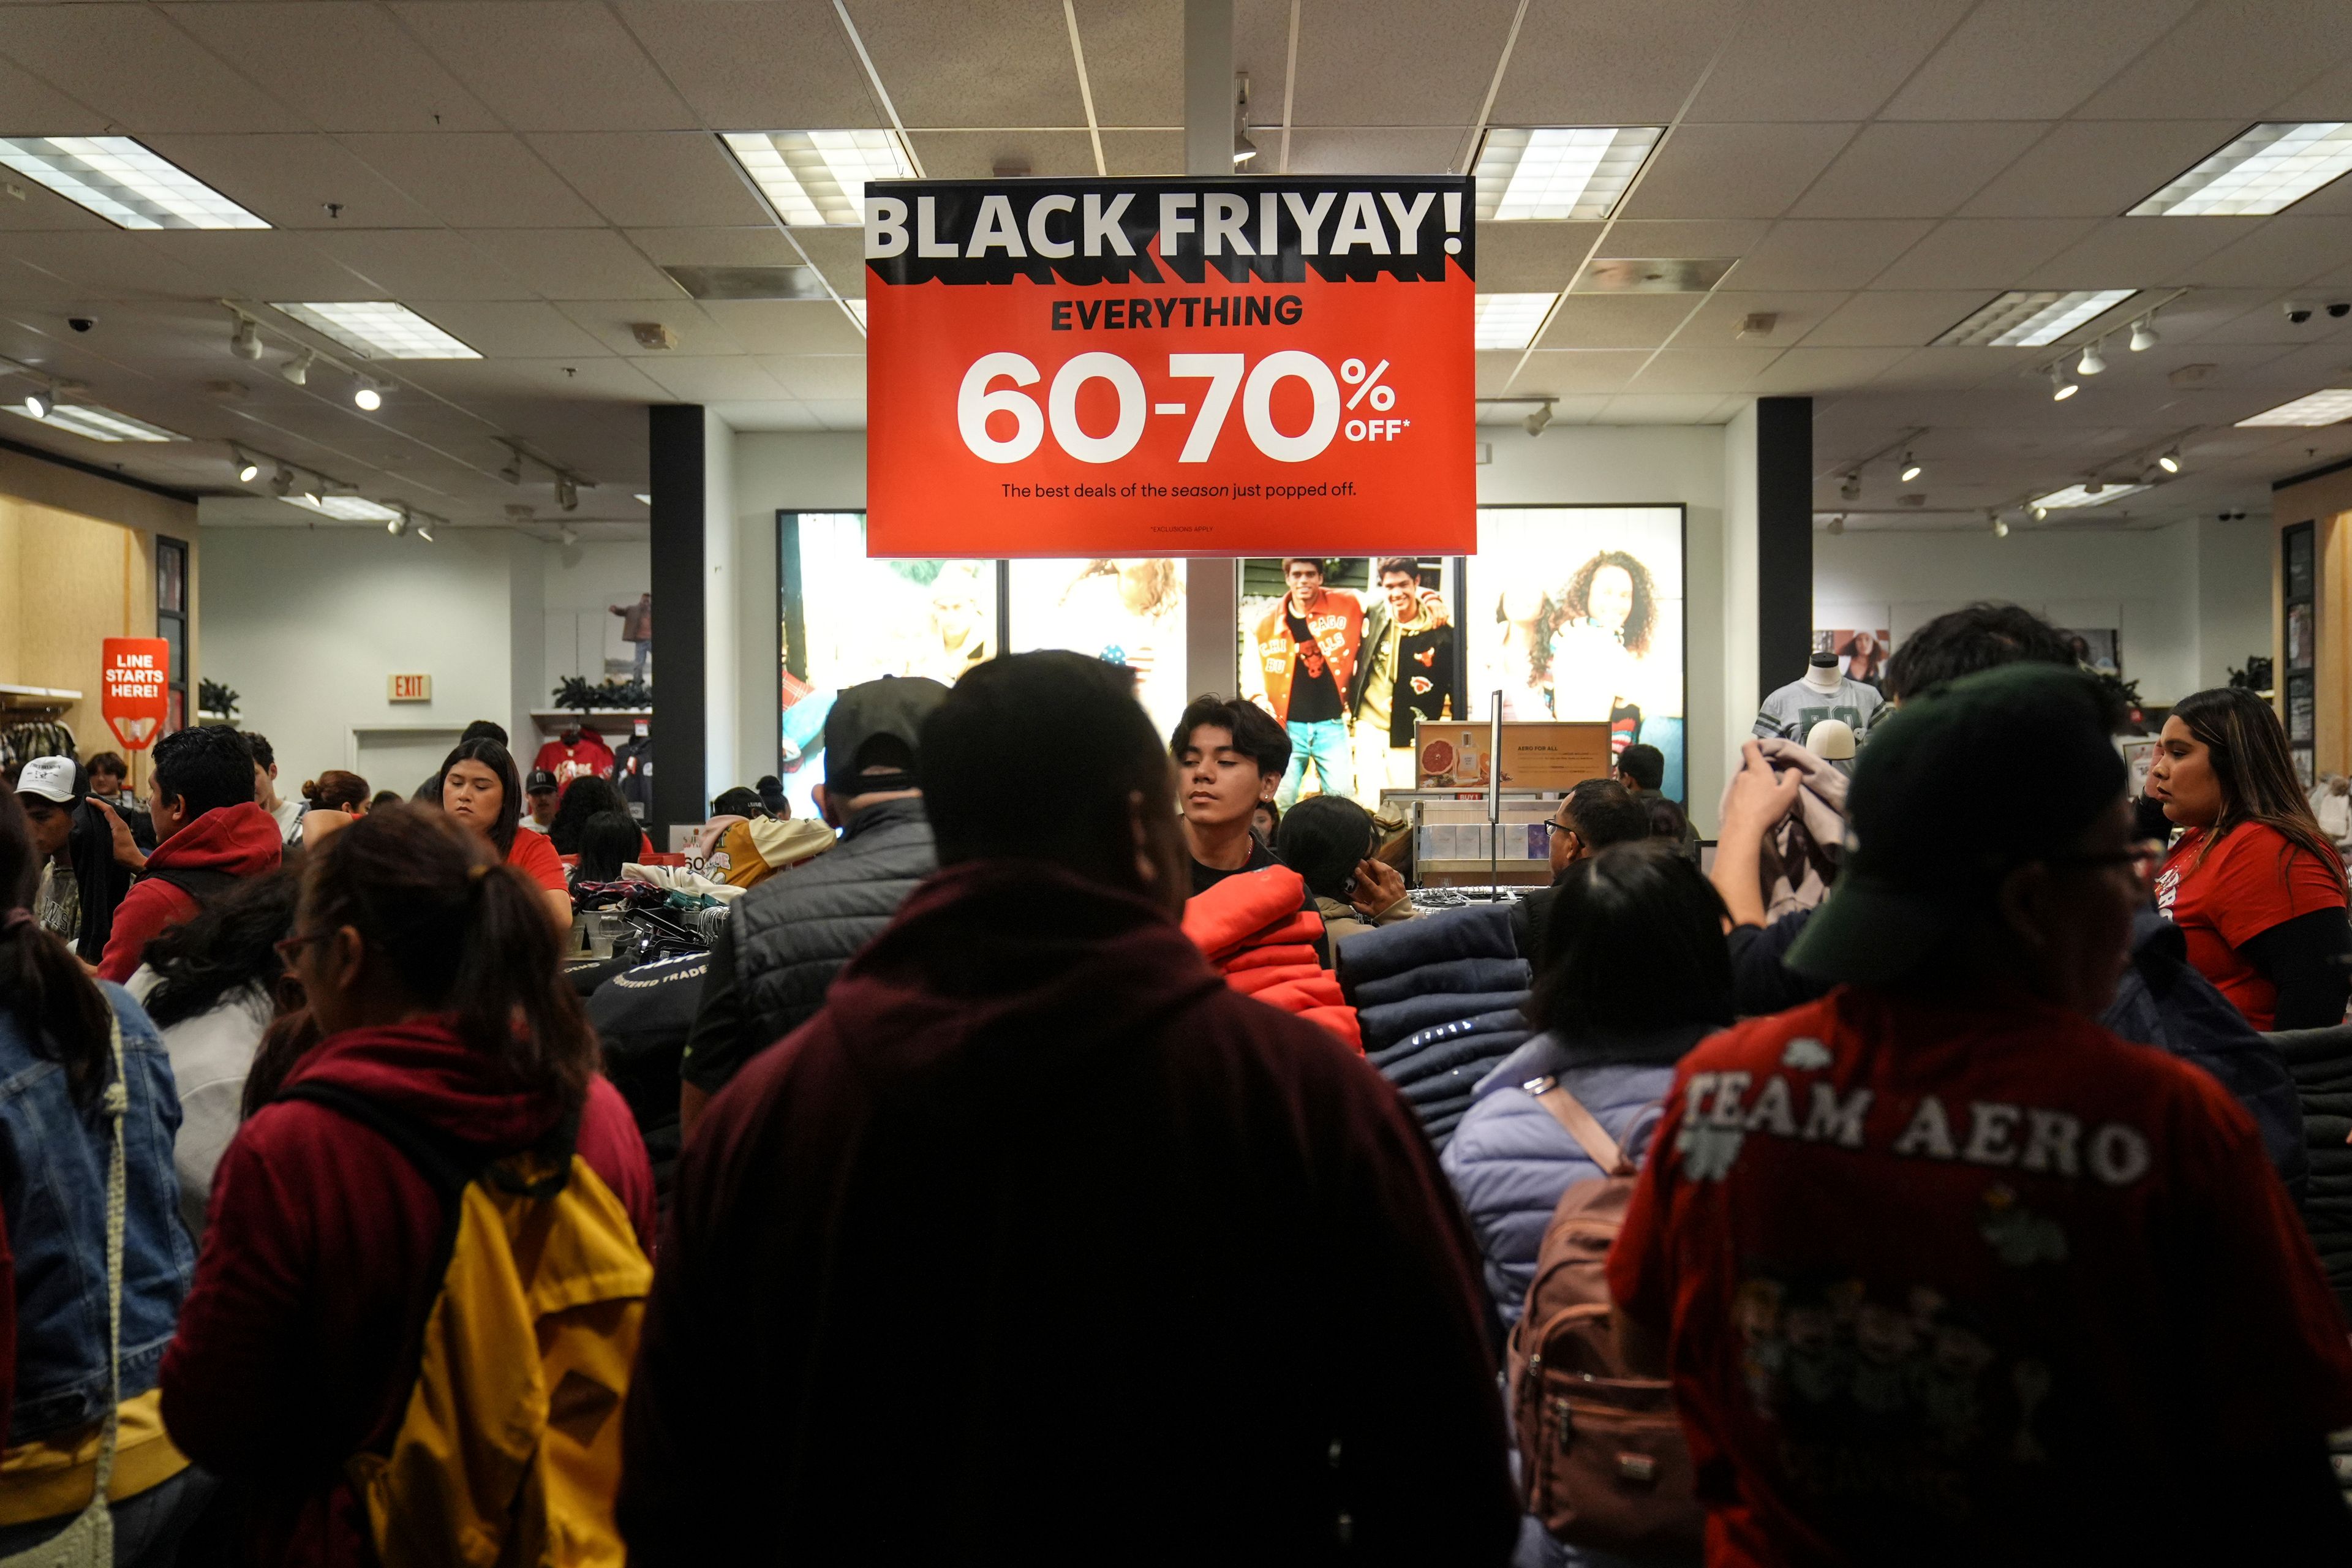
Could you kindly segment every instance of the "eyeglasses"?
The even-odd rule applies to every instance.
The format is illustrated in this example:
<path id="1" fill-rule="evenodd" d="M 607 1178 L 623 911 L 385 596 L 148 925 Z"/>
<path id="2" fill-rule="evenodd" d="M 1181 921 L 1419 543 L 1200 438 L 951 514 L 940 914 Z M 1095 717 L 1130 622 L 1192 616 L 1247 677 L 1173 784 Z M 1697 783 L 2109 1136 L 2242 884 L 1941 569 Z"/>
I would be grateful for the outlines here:
<path id="1" fill-rule="evenodd" d="M 1545 825 L 1547 828 L 1554 832 L 1573 833 L 1577 831 L 1573 824 L 1561 822 L 1556 819 L 1547 819 Z"/>
<path id="2" fill-rule="evenodd" d="M 273 943 L 273 948 L 282 966 L 289 969 L 292 969 L 296 954 L 308 946 L 330 940 L 336 934 L 332 930 L 282 939 Z"/>

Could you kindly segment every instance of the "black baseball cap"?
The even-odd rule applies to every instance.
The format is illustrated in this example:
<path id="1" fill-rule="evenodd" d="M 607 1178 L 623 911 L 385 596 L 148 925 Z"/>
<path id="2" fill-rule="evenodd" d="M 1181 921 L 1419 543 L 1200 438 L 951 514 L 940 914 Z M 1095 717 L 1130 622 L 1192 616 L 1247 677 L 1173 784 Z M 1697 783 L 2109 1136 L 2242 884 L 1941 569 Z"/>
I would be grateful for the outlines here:
<path id="1" fill-rule="evenodd" d="M 1788 952 L 1790 968 L 1821 978 L 1875 985 L 1913 973 L 1936 948 L 1979 916 L 1990 896 L 2012 868 L 2065 851 L 2124 795 L 2128 771 L 2110 735 L 2110 705 L 2093 678 L 2078 670 L 2035 663 L 2000 667 L 1935 688 L 1874 725 L 1854 769 L 1847 798 L 1849 835 L 1843 867 L 1832 890 Z M 2000 786 L 1970 794 L 1966 821 L 1956 832 L 1953 806 L 1963 779 L 1990 768 L 2004 774 Z M 2031 763 L 2030 777 L 2017 772 L 2020 762 Z"/>
<path id="2" fill-rule="evenodd" d="M 529 775 L 526 784 L 526 794 L 533 794 L 544 791 L 554 791 L 560 787 L 558 779 L 553 772 L 544 769 L 535 769 Z"/>
<path id="3" fill-rule="evenodd" d="M 826 789 L 833 797 L 917 788 L 913 766 L 887 774 L 866 775 L 862 771 L 861 756 L 870 741 L 886 736 L 903 743 L 908 760 L 919 758 L 919 738 L 924 720 L 947 698 L 946 686 L 924 677 L 886 677 L 840 690 L 824 725 Z"/>

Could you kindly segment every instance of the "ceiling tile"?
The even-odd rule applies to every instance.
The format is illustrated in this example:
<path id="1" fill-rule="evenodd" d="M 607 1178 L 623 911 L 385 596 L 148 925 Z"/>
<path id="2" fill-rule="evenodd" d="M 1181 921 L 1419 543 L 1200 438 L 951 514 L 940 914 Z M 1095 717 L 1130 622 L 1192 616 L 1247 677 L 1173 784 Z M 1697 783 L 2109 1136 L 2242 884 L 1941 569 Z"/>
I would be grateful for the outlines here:
<path id="1" fill-rule="evenodd" d="M 836 228 L 807 228 L 795 231 L 793 237 L 834 289 L 845 298 L 863 298 L 866 291 L 862 230 L 853 227 Z"/>
<path id="2" fill-rule="evenodd" d="M 668 327 L 677 339 L 677 353 L 699 356 L 743 353 L 739 343 L 708 317 L 695 301 L 682 299 L 667 302 L 635 301 L 572 301 L 555 307 L 595 340 L 618 353 L 643 358 L 646 352 L 635 340 L 632 324 L 650 321 Z"/>
<path id="3" fill-rule="evenodd" d="M 1578 0 L 1534 0 L 1528 9 L 1489 120 L 1503 125 L 1664 125 L 1674 119 L 1743 8 L 1738 0 L 1688 0 L 1674 6 L 1595 5 Z M 1428 7 L 1432 21 L 1460 21 L 1458 8 Z M 1446 48 L 1475 59 L 1475 53 L 1448 40 Z"/>
<path id="4" fill-rule="evenodd" d="M 1643 394 L 1711 392 L 1718 395 L 1745 389 L 1757 374 L 1771 364 L 1785 351 L 1768 347 L 1708 347 L 1703 348 L 1669 348 L 1659 352 L 1627 384 L 1628 391 Z"/>
<path id="5" fill-rule="evenodd" d="M 1526 367 L 1508 388 L 1513 393 L 1538 392 L 1567 395 L 1612 392 L 1625 384 L 1649 357 L 1648 349 L 1571 352 L 1541 350 L 1528 357 Z"/>
<path id="6" fill-rule="evenodd" d="M 474 301 L 445 300 L 432 303 L 420 313 L 480 353 L 493 357 L 552 357 L 604 354 L 607 350 L 597 339 L 552 306 L 540 301 Z"/>
<path id="7" fill-rule="evenodd" d="M 1576 222 L 1514 222 L 1481 224 L 1475 232 L 1475 277 L 1486 292 L 1528 292 L 1562 289 L 1570 281 L 1604 226 L 1601 224 Z"/>
<path id="8" fill-rule="evenodd" d="M 659 266 L 779 266 L 802 264 L 803 256 L 780 228 L 769 222 L 745 226 L 629 229 L 625 237 Z"/>
<path id="9" fill-rule="evenodd" d="M 1636 189 L 1621 210 L 1629 218 L 1776 218 L 1807 188 L 1853 136 L 1856 127 L 1844 123 L 1810 124 L 1687 124 L 1676 130 L 1654 153 Z"/>
<path id="10" fill-rule="evenodd" d="M 1538 344 L 1548 350 L 1654 348 L 1664 342 L 1703 301 L 1702 295 L 1570 295 L 1559 301 Z"/>
<path id="11" fill-rule="evenodd" d="M 2242 121 L 2137 121 L 2063 123 L 1986 185 L 1960 211 L 1969 216 L 2108 216 L 2122 214 L 2240 132 Z"/>
<path id="12" fill-rule="evenodd" d="M 910 5 L 880 0 L 854 0 L 847 9 L 902 122 L 910 127 L 1082 126 L 1087 123 L 1062 8 L 1024 0 L 959 0 L 953 6 Z"/>
<path id="13" fill-rule="evenodd" d="M 280 134 L 152 137 L 152 148 L 278 228 L 441 227 L 441 221 L 376 174 L 326 134 Z M 341 209 L 330 215 L 330 203 Z"/>
<path id="14" fill-rule="evenodd" d="M 1868 119 L 1920 64 L 1973 0 L 1909 0 L 1892 5 L 1882 0 L 1755 0 L 1742 14 L 1739 30 L 1692 106 L 1690 119 L 1704 121 Z"/>
<path id="15" fill-rule="evenodd" d="M 1807 346 L 1816 348 L 1922 347 L 1988 300 L 1982 290 L 1943 292 L 1902 292 L 1874 290 L 1853 295 L 1804 338 Z"/>
<path id="16" fill-rule="evenodd" d="M 1849 289 L 1864 287 L 1934 227 L 1927 220 L 1806 220 L 1780 222 L 1735 268 L 1725 282 L 1738 289 Z"/>
<path id="17" fill-rule="evenodd" d="M 878 128 L 889 125 L 827 0 L 613 0 L 614 9 L 704 121 L 716 131 Z"/>
<path id="18" fill-rule="evenodd" d="M 459 401 L 502 396 L 558 399 L 569 402 L 608 401 L 646 403 L 671 401 L 664 390 L 625 359 L 612 355 L 583 356 L 579 359 L 489 359 L 476 361 L 404 362 L 400 374 L 439 395 Z"/>
<path id="19" fill-rule="evenodd" d="M 842 309 L 828 300 L 812 301 L 703 301 L 702 308 L 717 325 L 748 353 L 758 355 L 863 353 L 866 341 Z"/>
<path id="20" fill-rule="evenodd" d="M 759 363 L 788 394 L 797 398 L 833 400 L 863 398 L 866 389 L 866 359 L 861 354 L 763 356 Z"/>
<path id="21" fill-rule="evenodd" d="M 1863 386 L 1905 356 L 1908 350 L 1893 348 L 1848 348 L 1817 347 L 1807 344 L 1790 349 L 1755 376 L 1745 390 L 1757 395 L 1818 395 Z"/>
<path id="22" fill-rule="evenodd" d="M 211 0 L 161 8 L 223 59 L 231 60 L 313 127 L 329 132 L 491 131 L 499 121 L 381 7 L 361 0 Z"/>
<path id="23" fill-rule="evenodd" d="M 1748 291 L 1716 289 L 1675 337 L 1674 346 L 1685 348 L 1748 342 L 1748 346 L 1786 347 L 1799 342 L 1850 296 L 1843 292 Z M 1776 317 L 1770 335 L 1759 340 L 1747 341 L 1737 338 L 1738 328 L 1748 315 L 1765 312 Z"/>
<path id="24" fill-rule="evenodd" d="M 865 428 L 866 415 L 865 399 L 851 400 L 811 400 L 801 405 L 819 421 L 821 427 L 832 430 L 857 430 Z"/>
<path id="25" fill-rule="evenodd" d="M 517 131 L 684 129 L 695 127 L 695 117 L 609 9 L 587 0 L 467 0 L 467 4 L 401 4 L 394 8 L 407 28 Z"/>
<path id="26" fill-rule="evenodd" d="M 52 88 L 20 68 L 0 58 L 0 135 L 88 135 L 104 133 L 108 125 L 107 116 L 74 101 L 69 96 Z"/>
<path id="27" fill-rule="evenodd" d="M 1726 399 L 1716 394 L 1653 395 L 1621 394 L 1612 398 L 1594 423 L 1604 425 L 1690 425 L 1724 422 L 1727 416 L 1719 413 Z"/>
<path id="28" fill-rule="evenodd" d="M 2205 258 L 2195 267 L 2195 281 L 2208 285 L 2294 288 L 2339 267 L 2352 251 L 2352 217 L 2282 215 L 2265 219 L 2254 232 Z"/>
<path id="29" fill-rule="evenodd" d="M 1095 174 L 1091 142 L 1084 131 L 1004 130 L 975 132 L 910 132 L 909 139 L 928 177 L 938 179 L 989 179 L 999 163 L 1041 176 L 1082 177 Z"/>
<path id="30" fill-rule="evenodd" d="M 1184 166 L 1183 140 L 1181 132 L 1106 131 L 1101 132 L 1106 167 L 1112 176 L 1160 177 L 1181 174 Z M 1255 136 L 1262 149 L 1260 160 L 1271 171 L 1279 154 L 1279 132 L 1267 132 Z"/>
<path id="31" fill-rule="evenodd" d="M 318 239 L 356 238 L 297 231 L 215 231 L 173 230 L 141 236 L 139 242 L 172 258 L 202 279 L 204 292 L 212 296 L 256 300 L 331 300 L 371 297 L 369 286 L 320 246 Z M 366 237 L 395 247 L 446 237 L 432 231 L 389 232 Z"/>
<path id="32" fill-rule="evenodd" d="M 1809 217 L 1944 216 L 1958 208 L 2042 134 L 2047 127 L 2025 121 L 1985 123 L 1880 123 L 1865 127 L 1790 210 L 1790 216 Z"/>
<path id="33" fill-rule="evenodd" d="M 2092 232 L 2096 220 L 2072 218 L 2042 219 L 1958 219 L 1944 222 L 1878 276 L 1871 286 L 1880 289 L 2007 289 L 2023 273 Z"/>
<path id="34" fill-rule="evenodd" d="M 110 230 L 0 234 L 0 253 L 10 264 L 0 288 L 9 298 L 99 300 L 149 296 L 184 296 L 203 292 L 202 279 L 167 256 L 142 244 L 139 237 Z"/>
<path id="35" fill-rule="evenodd" d="M 1075 7 L 1098 125 L 1179 127 L 1183 123 L 1181 72 L 1170 64 L 1181 58 L 1183 0 L 1076 0 Z M 1279 58 L 1260 68 L 1253 83 L 1252 118 L 1278 118 L 1283 74 Z M 1237 69 L 1250 69 L 1249 62 L 1238 56 L 1243 26 L 1237 20 Z"/>
<path id="36" fill-rule="evenodd" d="M 24 193 L 21 198 L 0 196 L 0 230 L 110 230 L 114 226 L 102 217 L 33 182 L 17 178 L 10 172 L 7 183 Z"/>
<path id="37" fill-rule="evenodd" d="M 2190 10 L 2197 0 L 2074 0 L 2060 5 L 2042 0 L 1983 0 L 1883 110 L 1884 118 L 1938 121 L 2058 118 L 2071 111 L 2112 74 L 2153 43 Z"/>
<path id="38" fill-rule="evenodd" d="M 1741 257 L 1761 240 L 1770 226 L 1768 220 L 1660 220 L 1622 219 L 1611 228 L 1605 253 L 1612 258 L 1717 258 Z M 1479 230 L 1482 248 L 1494 226 L 1486 226 Z"/>
<path id="39" fill-rule="evenodd" d="M 158 9 L 142 5 L 10 5 L 0 38 L 0 51 L 44 81 L 104 114 L 117 133 L 138 135 L 179 132 L 296 131 L 306 128 L 297 115 L 191 41 Z"/>
<path id="40" fill-rule="evenodd" d="M 383 177 L 455 227 L 546 227 L 596 225 L 599 216 L 517 137 L 501 133 L 457 133 L 439 134 L 353 134 L 340 139 L 346 147 Z"/>
<path id="41" fill-rule="evenodd" d="M 1435 6 L 1418 0 L 1299 0 L 1299 50 L 1292 124 L 1467 126 L 1475 118 L 1491 82 L 1507 31 L 1512 9 L 1507 5 Z"/>
<path id="42" fill-rule="evenodd" d="M 2245 121 L 2258 118 L 2284 91 L 2319 74 L 2326 66 L 2352 55 L 2352 9 L 2335 0 L 2262 0 L 2261 4 L 2205 4 L 2122 70 L 2076 111 L 2081 118 L 2134 120 L 2205 115 L 2234 121 L 2227 134 L 2233 136 Z M 2218 139 L 2198 153 L 2221 144 Z"/>
<path id="43" fill-rule="evenodd" d="M 703 403 L 756 400 L 783 395 L 783 389 L 766 371 L 760 361 L 744 354 L 707 357 L 665 354 L 632 360 L 640 373 L 661 386 L 673 398 L 680 402 Z"/>
<path id="44" fill-rule="evenodd" d="M 1466 138 L 1466 127 L 1400 129 L 1332 128 L 1294 128 L 1291 134 L 1289 169 L 1291 174 L 1405 174 L 1441 172 L 1449 168 Z M 1268 132 L 1259 145 L 1271 149 L 1279 144 L 1279 132 Z"/>
<path id="45" fill-rule="evenodd" d="M 779 399 L 755 403 L 707 405 L 737 432 L 820 432 L 828 428 L 815 413 L 800 403 Z"/>
<path id="46" fill-rule="evenodd" d="M 675 300 L 683 295 L 678 286 L 613 232 L 599 230 L 543 230 L 498 229 L 471 231 L 468 237 L 542 297 L 553 301 L 639 298 L 655 300 Z"/>
<path id="47" fill-rule="evenodd" d="M 698 132 L 586 132 L 538 134 L 529 139 L 532 147 L 613 225 L 633 227 L 722 226 L 756 225 L 767 221 L 766 212 L 715 137 Z"/>
<path id="48" fill-rule="evenodd" d="M 2256 118 L 2266 120 L 2320 120 L 2352 121 L 2352 59 L 2347 59 L 2294 90 L 2290 96 L 2275 103 Z"/>
<path id="49" fill-rule="evenodd" d="M 393 298 L 411 301 L 433 300 L 513 300 L 529 298 L 536 291 L 495 256 L 455 232 L 440 229 L 425 231 L 323 232 L 310 237 L 319 249 L 341 262 L 352 276 L 337 294 L 268 292 L 264 299 L 293 300 Z"/>
<path id="50" fill-rule="evenodd" d="M 2203 258 L 2250 233 L 2263 219 L 2233 217 L 2135 218 L 2109 218 L 2079 241 L 2021 275 L 2018 286 L 2037 289 L 2156 288 L 2187 282 Z"/>

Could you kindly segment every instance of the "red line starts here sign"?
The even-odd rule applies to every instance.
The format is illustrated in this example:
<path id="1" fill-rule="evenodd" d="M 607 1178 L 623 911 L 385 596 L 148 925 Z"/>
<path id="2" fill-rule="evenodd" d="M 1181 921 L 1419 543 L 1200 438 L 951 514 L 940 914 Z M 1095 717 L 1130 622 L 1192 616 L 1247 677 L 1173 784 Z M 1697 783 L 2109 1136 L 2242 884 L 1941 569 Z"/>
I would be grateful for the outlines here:
<path id="1" fill-rule="evenodd" d="M 125 751 L 142 751 L 152 745 L 168 713 L 170 645 L 164 638 L 110 637 L 103 639 L 101 714 Z"/>

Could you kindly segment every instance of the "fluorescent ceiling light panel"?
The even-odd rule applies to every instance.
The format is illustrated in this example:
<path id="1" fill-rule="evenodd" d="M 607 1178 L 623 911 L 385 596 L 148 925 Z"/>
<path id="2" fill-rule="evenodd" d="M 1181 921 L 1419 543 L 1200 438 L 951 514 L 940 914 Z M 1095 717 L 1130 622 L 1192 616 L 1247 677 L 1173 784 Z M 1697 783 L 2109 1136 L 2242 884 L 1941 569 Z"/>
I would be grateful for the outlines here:
<path id="1" fill-rule="evenodd" d="M 352 302 L 272 302 L 271 308 L 310 326 L 368 358 L 465 360 L 482 358 L 478 352 L 404 306 L 393 301 L 355 301 Z"/>
<path id="2" fill-rule="evenodd" d="M 2235 423 L 2240 427 L 2266 426 L 2317 426 L 2336 424 L 2352 417 L 2352 389 L 2322 389 Z"/>
<path id="3" fill-rule="evenodd" d="M 1482 221 L 1605 219 L 1623 195 L 1664 132 L 1659 127 L 1546 128 L 1494 128 L 1486 132 L 1475 169 L 1476 217 Z"/>
<path id="4" fill-rule="evenodd" d="M 2139 484 L 2107 484 L 2096 493 L 2089 493 L 2083 485 L 2079 484 L 2033 499 L 2027 506 L 2055 510 L 2100 506 L 2126 496 L 2138 493 L 2151 487 Z"/>
<path id="5" fill-rule="evenodd" d="M 1475 349 L 1524 349 L 1528 346 L 1549 314 L 1559 296 L 1554 293 L 1495 293 L 1475 295 L 1474 341 Z"/>
<path id="6" fill-rule="evenodd" d="M 58 405 L 35 422 L 98 441 L 154 443 L 182 441 L 190 437 L 112 411 L 83 404 Z M 20 417 L 32 418 L 18 402 L 5 406 Z"/>
<path id="7" fill-rule="evenodd" d="M 2267 122 L 2253 126 L 2128 211 L 2127 216 L 2266 216 L 2279 212 L 2352 169 L 2352 123 L 2325 122 Z"/>
<path id="8" fill-rule="evenodd" d="M 399 518 L 402 514 L 394 509 L 354 496 L 326 495 L 320 498 L 315 504 L 299 497 L 284 498 L 290 504 L 343 521 L 386 521 Z"/>
<path id="9" fill-rule="evenodd" d="M 844 300 L 845 305 L 862 327 L 867 325 L 867 300 L 863 298 Z"/>
<path id="10" fill-rule="evenodd" d="M 128 137 L 30 137 L 0 138 L 0 163 L 125 229 L 268 229 L 271 225 Z"/>
<path id="11" fill-rule="evenodd" d="M 2065 291 L 2047 290 L 2005 292 L 1935 339 L 1934 346 L 2045 346 L 2133 297 L 2137 289 Z"/>
<path id="12" fill-rule="evenodd" d="M 895 132 L 883 130 L 723 132 L 721 141 L 789 226 L 856 226 L 864 223 L 863 196 L 867 181 L 910 177 L 914 170 Z"/>

